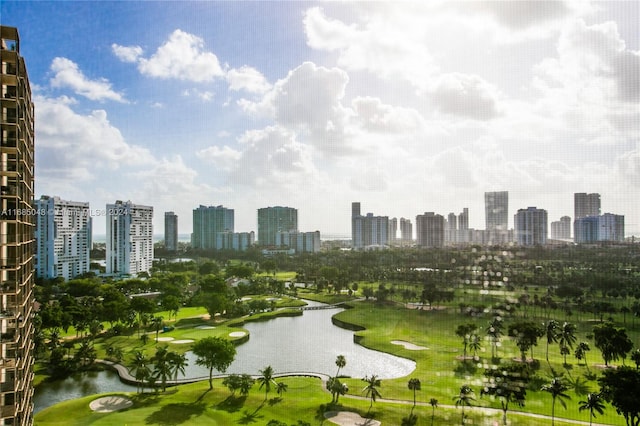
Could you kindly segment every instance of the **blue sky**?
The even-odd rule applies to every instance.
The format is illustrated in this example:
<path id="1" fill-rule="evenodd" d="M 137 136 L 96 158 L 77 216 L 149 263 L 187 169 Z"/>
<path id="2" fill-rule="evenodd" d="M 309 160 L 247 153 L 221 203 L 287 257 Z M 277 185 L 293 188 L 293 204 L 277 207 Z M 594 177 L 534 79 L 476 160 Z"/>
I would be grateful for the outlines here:
<path id="1" fill-rule="evenodd" d="M 1 24 L 18 27 L 36 104 L 36 193 L 89 202 L 96 211 L 118 199 L 154 206 L 156 234 L 162 232 L 164 210 L 178 213 L 181 234 L 191 232 L 191 210 L 199 205 L 222 205 L 235 209 L 236 231 L 256 230 L 256 209 L 281 204 L 298 208 L 300 231 L 320 230 L 324 234 L 349 234 L 351 201 L 360 201 L 364 212 L 412 219 L 428 210 L 444 215 L 470 208 L 470 227 L 484 228 L 484 191 L 509 190 L 511 212 L 530 206 L 548 209 L 550 221 L 573 215 L 573 192 L 600 192 L 603 212 L 625 214 L 628 234 L 640 235 L 640 47 L 638 2 L 533 2 L 519 1 L 314 3 L 310 2 L 141 2 L 1 1 Z M 95 233 L 104 233 L 103 220 L 94 219 Z"/>

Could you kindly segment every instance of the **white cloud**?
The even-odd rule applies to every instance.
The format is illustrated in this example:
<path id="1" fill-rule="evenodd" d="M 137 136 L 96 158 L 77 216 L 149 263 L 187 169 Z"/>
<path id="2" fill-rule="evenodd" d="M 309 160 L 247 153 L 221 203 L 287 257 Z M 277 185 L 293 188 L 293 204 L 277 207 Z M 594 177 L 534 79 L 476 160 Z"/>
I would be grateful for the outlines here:
<path id="1" fill-rule="evenodd" d="M 202 158 L 213 159 L 217 162 L 224 161 L 227 166 L 232 166 L 229 177 L 233 183 L 250 186 L 256 189 L 267 188 L 271 191 L 278 192 L 293 188 L 299 188 L 307 182 L 316 172 L 309 147 L 297 141 L 294 133 L 280 126 L 270 126 L 264 129 L 247 131 L 237 140 L 242 146 L 241 153 L 228 147 L 221 148 L 210 148 L 198 154 Z"/>
<path id="2" fill-rule="evenodd" d="M 136 63 L 143 53 L 143 49 L 139 46 L 122 46 L 114 43 L 111 47 L 113 52 L 121 61 L 129 63 Z"/>
<path id="3" fill-rule="evenodd" d="M 231 148 L 226 145 L 221 148 L 217 146 L 212 146 L 197 152 L 196 155 L 201 159 L 207 162 L 211 162 L 218 168 L 228 171 L 233 170 L 237 161 L 241 160 L 243 155 L 242 152 Z"/>
<path id="4" fill-rule="evenodd" d="M 438 110 L 445 113 L 460 116 L 476 119 L 484 120 L 493 118 L 499 115 L 499 109 L 498 104 L 499 94 L 496 88 L 479 77 L 474 75 L 469 75 L 458 73 L 442 74 L 432 85 L 429 89 L 431 99 Z"/>
<path id="5" fill-rule="evenodd" d="M 203 101 L 204 102 L 209 102 L 213 100 L 215 96 L 215 93 L 210 91 L 194 89 L 185 89 L 182 93 L 183 96 L 188 97 L 195 97 Z"/>
<path id="6" fill-rule="evenodd" d="M 616 94 L 618 100 L 629 102 L 640 102 L 640 52 L 627 49 L 624 41 L 620 37 L 615 22 L 609 22 L 589 26 L 583 20 L 577 20 L 565 28 L 559 40 L 557 48 L 558 57 L 544 59 L 536 68 L 539 77 L 538 86 L 552 90 L 560 86 L 564 93 L 576 99 L 598 103 L 614 100 L 612 95 Z"/>
<path id="7" fill-rule="evenodd" d="M 165 43 L 149 58 L 138 57 L 138 68 L 142 74 L 163 79 L 171 78 L 188 81 L 199 82 L 208 82 L 225 75 L 216 55 L 205 50 L 205 45 L 203 39 L 178 29 L 173 32 Z"/>
<path id="8" fill-rule="evenodd" d="M 315 7 L 308 9 L 303 20 L 308 45 L 315 49 L 338 53 L 337 65 L 349 71 L 367 71 L 384 78 L 403 78 L 418 88 L 423 88 L 429 76 L 437 70 L 426 42 L 426 26 L 413 13 L 415 8 L 421 8 L 413 4 L 404 3 L 400 6 L 369 4 L 362 6 L 367 9 L 366 18 L 357 24 L 348 25 L 339 20 L 328 18 L 320 7 Z"/>
<path id="9" fill-rule="evenodd" d="M 197 173 L 195 170 L 186 165 L 180 155 L 176 155 L 169 158 L 163 158 L 155 163 L 152 167 L 141 171 L 130 173 L 131 177 L 138 182 L 138 194 L 135 195 L 137 199 L 153 201 L 154 203 L 180 205 L 184 204 L 190 205 L 197 199 L 210 192 L 212 188 L 205 184 L 196 183 Z"/>
<path id="10" fill-rule="evenodd" d="M 111 125 L 104 110 L 95 110 L 87 115 L 81 115 L 72 110 L 73 101 L 68 98 L 55 99 L 42 97 L 35 97 L 35 103 L 39 106 L 36 110 L 36 132 L 38 136 L 38 147 L 42 150 L 49 150 L 56 153 L 56 157 L 45 163 L 47 169 L 56 170 L 67 168 L 108 169 L 115 170 L 124 165 L 143 165 L 153 163 L 155 159 L 147 149 L 127 143 L 119 130 Z"/>
<path id="11" fill-rule="evenodd" d="M 383 103 L 379 98 L 369 97 L 357 97 L 352 102 L 352 107 L 355 112 L 354 121 L 358 122 L 362 128 L 367 131 L 379 133 L 412 133 L 423 129 L 425 124 L 422 116 L 416 110 L 407 108 L 397 107 Z"/>
<path id="12" fill-rule="evenodd" d="M 245 91 L 251 93 L 261 94 L 267 92 L 271 87 L 264 75 L 254 68 L 248 66 L 244 66 L 237 69 L 232 69 L 228 71 L 226 77 L 229 84 L 229 89 L 235 91 Z"/>
<path id="13" fill-rule="evenodd" d="M 121 94 L 112 90 L 110 82 L 106 79 L 91 80 L 86 77 L 79 68 L 77 64 L 67 58 L 57 57 L 53 59 L 50 69 L 55 74 L 50 80 L 51 85 L 56 88 L 68 88 L 72 90 L 77 94 L 92 100 L 111 100 L 121 102 L 127 102 Z"/>

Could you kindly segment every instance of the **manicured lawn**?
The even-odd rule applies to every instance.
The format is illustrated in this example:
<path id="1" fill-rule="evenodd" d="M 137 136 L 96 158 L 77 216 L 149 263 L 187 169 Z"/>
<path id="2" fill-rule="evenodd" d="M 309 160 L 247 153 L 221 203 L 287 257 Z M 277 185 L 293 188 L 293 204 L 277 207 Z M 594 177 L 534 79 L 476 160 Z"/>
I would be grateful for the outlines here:
<path id="1" fill-rule="evenodd" d="M 408 377 L 383 381 L 380 390 L 383 398 L 412 401 L 414 393 L 406 386 L 410 377 L 421 380 L 421 389 L 416 396 L 419 405 L 414 412 L 422 419 L 419 424 L 427 424 L 431 417 L 430 398 L 436 398 L 441 406 L 437 410 L 434 424 L 447 425 L 460 423 L 460 410 L 443 407 L 452 405 L 461 385 L 469 384 L 475 392 L 476 406 L 500 408 L 500 401 L 480 397 L 484 370 L 491 367 L 491 348 L 484 331 L 489 320 L 488 316 L 471 317 L 462 315 L 456 308 L 427 310 L 406 309 L 399 304 L 378 306 L 372 301 L 350 302 L 353 307 L 337 314 L 338 320 L 366 328 L 355 333 L 362 346 L 411 359 L 416 362 L 416 370 Z M 95 396 L 60 404 L 37 414 L 36 425 L 71 424 L 204 424 L 266 424 L 271 418 L 293 424 L 299 419 L 318 425 L 317 411 L 321 404 L 327 404 L 331 398 L 316 378 L 285 378 L 289 390 L 280 401 L 273 392 L 264 404 L 264 394 L 255 387 L 247 398 L 229 398 L 229 391 L 222 388 L 220 381 L 215 382 L 213 391 L 207 392 L 207 383 L 180 386 L 158 395 L 134 395 L 135 403 L 133 408 L 120 413 L 100 414 L 89 412 L 88 404 Z M 537 389 L 550 378 L 551 370 L 545 359 L 546 343 L 542 338 L 534 349 L 534 357 L 541 362 L 536 382 L 528 391 L 524 409 L 512 404 L 508 417 L 514 424 L 548 425 L 550 420 L 519 417 L 515 410 L 550 416 L 552 401 L 550 395 Z M 284 312 L 258 314 L 241 320 L 218 322 L 199 318 L 203 311 L 191 310 L 191 316 L 179 317 L 175 329 L 159 336 L 195 340 L 209 336 L 228 337 L 229 333 L 241 329 L 242 321 L 264 319 Z M 462 339 L 455 334 L 456 327 L 464 323 L 474 323 L 484 341 L 477 360 L 465 364 L 459 358 L 463 352 Z M 122 349 L 125 354 L 125 364 L 135 350 L 144 350 L 151 356 L 155 350 L 154 333 L 150 334 L 148 343 L 144 346 L 135 334 L 98 340 L 97 347 L 102 355 L 107 343 Z M 570 355 L 567 359 L 570 365 L 565 369 L 557 344 L 551 344 L 549 351 L 551 367 L 571 379 L 585 376 L 588 370 Z M 377 402 L 372 411 L 383 424 L 398 425 L 411 408 L 405 404 Z M 571 390 L 566 410 L 556 403 L 556 416 L 589 422 L 588 412 L 578 412 L 578 402 L 586 397 Z M 519 359 L 520 353 L 514 343 L 504 336 L 497 353 L 501 359 Z M 492 424 L 494 420 L 501 421 L 501 412 L 488 412 L 470 411 L 471 424 Z M 368 401 L 342 397 L 340 401 L 345 408 L 365 414 L 370 406 Z M 598 416 L 597 421 L 614 425 L 624 425 L 624 420 L 608 404 L 604 416 Z M 308 294 L 301 292 L 300 296 L 331 303 L 351 299 L 347 295 Z M 349 387 L 349 396 L 360 396 L 364 384 L 360 377 L 343 379 Z M 587 356 L 592 372 L 599 372 L 595 364 L 603 363 L 600 354 L 591 341 L 591 350 Z M 593 324 L 582 320 L 578 325 L 578 342 L 587 340 Z M 411 350 L 390 342 L 403 341 L 426 348 L 422 350 Z M 171 345 L 170 350 L 187 351 L 192 346 L 188 345 Z M 599 390 L 596 381 L 588 380 L 586 384 L 592 392 Z M 466 294 L 470 299 L 491 296 Z M 635 331 L 630 334 L 635 343 L 639 339 Z M 211 329 L 198 329 L 202 325 L 216 327 Z M 278 301 L 285 304 L 297 302 Z"/>
<path id="2" fill-rule="evenodd" d="M 284 378 L 278 380 L 288 384 L 288 391 L 280 397 L 272 391 L 265 402 L 265 393 L 255 385 L 246 398 L 237 394 L 233 397 L 228 390 L 222 387 L 220 380 L 214 380 L 214 390 L 209 391 L 207 381 L 169 389 L 166 393 L 151 394 L 119 394 L 134 400 L 132 408 L 112 413 L 94 413 L 89 408 L 90 402 L 104 395 L 96 395 L 61 403 L 40 412 L 35 416 L 35 425 L 41 426 L 126 425 L 175 425 L 179 424 L 216 425 L 249 424 L 264 425 L 273 418 L 291 425 L 299 420 L 306 421 L 313 425 L 328 424 L 322 417 L 331 396 L 322 389 L 319 379 L 305 378 Z M 369 414 L 384 425 L 399 425 L 404 417 L 410 413 L 411 405 L 407 403 L 394 403 L 377 401 Z M 466 408 L 465 412 L 469 415 L 469 424 L 482 425 L 492 425 L 494 421 L 500 421 L 501 413 Z M 459 423 L 461 414 L 459 409 L 439 406 L 435 411 L 434 425 L 450 425 Z M 361 416 L 367 416 L 370 404 L 369 400 L 341 397 L 339 409 L 358 412 Z M 548 425 L 550 421 L 511 414 L 510 418 L 513 423 L 531 426 Z M 431 418 L 432 410 L 430 406 L 417 406 L 413 412 L 419 417 L 419 424 L 427 424 Z M 451 401 L 441 401 L 440 404 L 451 405 Z M 567 423 L 556 421 L 556 425 L 566 425 Z"/>

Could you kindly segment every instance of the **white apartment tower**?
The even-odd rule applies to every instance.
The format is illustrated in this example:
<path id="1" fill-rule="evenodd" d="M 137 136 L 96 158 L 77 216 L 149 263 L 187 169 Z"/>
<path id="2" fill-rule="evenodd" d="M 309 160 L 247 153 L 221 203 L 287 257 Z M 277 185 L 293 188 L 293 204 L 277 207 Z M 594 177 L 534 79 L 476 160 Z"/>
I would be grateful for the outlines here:
<path id="1" fill-rule="evenodd" d="M 134 204 L 130 201 L 124 202 L 118 201 L 114 204 L 106 204 L 106 230 L 107 234 L 106 245 L 106 274 L 121 275 L 137 275 L 143 272 L 149 272 L 152 266 L 154 253 L 153 248 L 153 207 Z"/>
<path id="2" fill-rule="evenodd" d="M 91 220 L 88 202 L 79 202 L 62 200 L 58 197 L 43 196 L 35 202 L 36 214 L 36 260 L 35 264 L 37 276 L 45 278 L 56 278 L 60 277 L 69 280 L 79 275 L 89 272 L 90 266 L 89 256 L 91 247 Z"/>

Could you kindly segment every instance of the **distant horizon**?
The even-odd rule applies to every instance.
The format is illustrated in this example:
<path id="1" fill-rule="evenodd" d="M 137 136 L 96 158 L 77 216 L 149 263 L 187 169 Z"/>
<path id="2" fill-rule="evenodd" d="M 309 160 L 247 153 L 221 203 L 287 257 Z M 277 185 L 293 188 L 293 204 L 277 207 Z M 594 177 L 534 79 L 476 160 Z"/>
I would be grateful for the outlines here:
<path id="1" fill-rule="evenodd" d="M 351 234 L 327 234 L 324 237 L 321 232 L 321 240 L 325 241 L 334 240 L 344 240 L 351 239 Z M 97 243 L 95 242 L 102 243 L 106 242 L 106 234 L 92 234 L 92 242 Z M 178 234 L 178 242 L 191 242 L 191 233 L 187 234 Z M 164 240 L 164 234 L 153 234 L 153 242 L 156 243 Z"/>
<path id="2" fill-rule="evenodd" d="M 509 191 L 509 229 L 516 211 L 533 206 L 548 211 L 549 223 L 574 214 L 573 193 L 601 193 L 602 212 L 625 215 L 625 235 L 640 235 L 640 40 L 637 36 L 640 1 L 554 1 L 541 8 L 536 2 L 504 1 L 440 2 L 230 2 L 208 1 L 154 2 L 4 1 L 0 3 L 2 24 L 18 28 L 21 55 L 27 68 L 35 111 L 35 193 L 88 202 L 96 210 L 118 199 L 155 207 L 154 230 L 163 229 L 163 211 L 175 211 L 182 229 L 192 229 L 192 210 L 200 204 L 234 208 L 236 231 L 255 230 L 257 208 L 280 205 L 298 208 L 298 230 L 349 235 L 351 202 L 360 201 L 363 214 L 412 219 L 428 211 L 446 216 L 469 208 L 469 228 L 485 229 L 484 192 Z M 105 220 L 93 220 L 96 235 L 106 232 Z"/>

